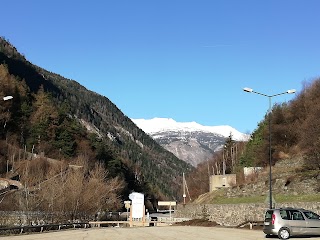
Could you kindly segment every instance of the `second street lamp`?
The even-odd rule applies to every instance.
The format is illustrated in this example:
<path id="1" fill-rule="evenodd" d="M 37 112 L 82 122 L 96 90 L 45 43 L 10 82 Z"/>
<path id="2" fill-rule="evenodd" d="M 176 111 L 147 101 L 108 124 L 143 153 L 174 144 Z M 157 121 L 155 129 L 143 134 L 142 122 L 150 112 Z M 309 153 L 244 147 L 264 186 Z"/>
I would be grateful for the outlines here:
<path id="1" fill-rule="evenodd" d="M 13 99 L 13 96 L 7 95 L 9 96 L 5 96 L 1 99 L 3 99 L 3 101 L 7 101 Z M 4 127 L 5 129 L 6 126 L 7 120 L 5 120 Z"/>
<path id="2" fill-rule="evenodd" d="M 272 199 L 272 167 L 271 169 L 272 163 L 272 159 L 271 140 L 271 113 L 272 107 L 271 103 L 272 101 L 272 97 L 273 97 L 285 94 L 292 94 L 296 92 L 296 90 L 294 89 L 288 90 L 285 92 L 280 93 L 271 95 L 268 95 L 263 93 L 257 92 L 250 88 L 246 87 L 242 89 L 246 92 L 253 93 L 264 96 L 269 98 L 269 108 L 268 112 L 269 132 L 269 206 L 270 210 L 273 206 Z"/>

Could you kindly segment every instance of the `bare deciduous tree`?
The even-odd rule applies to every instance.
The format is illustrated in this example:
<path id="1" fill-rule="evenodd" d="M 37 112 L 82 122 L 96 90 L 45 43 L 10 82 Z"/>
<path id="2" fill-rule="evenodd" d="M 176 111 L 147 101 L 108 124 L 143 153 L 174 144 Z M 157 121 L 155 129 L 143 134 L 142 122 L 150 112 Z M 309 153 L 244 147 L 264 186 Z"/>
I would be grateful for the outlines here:
<path id="1" fill-rule="evenodd" d="M 23 173 L 21 181 L 25 188 L 16 192 L 6 199 L 15 205 L 13 210 L 34 211 L 41 211 L 49 213 L 55 213 L 55 216 L 60 216 L 54 221 L 79 219 L 83 216 L 93 216 L 97 211 L 104 210 L 117 210 L 121 205 L 119 192 L 124 188 L 124 182 L 117 178 L 108 178 L 108 172 L 102 164 L 97 163 L 93 167 L 89 168 L 87 160 L 83 157 L 79 157 L 73 164 L 67 164 L 63 161 L 49 160 L 41 158 L 30 161 L 22 161 L 18 169 Z M 9 204 L 3 203 L 3 207 Z"/>

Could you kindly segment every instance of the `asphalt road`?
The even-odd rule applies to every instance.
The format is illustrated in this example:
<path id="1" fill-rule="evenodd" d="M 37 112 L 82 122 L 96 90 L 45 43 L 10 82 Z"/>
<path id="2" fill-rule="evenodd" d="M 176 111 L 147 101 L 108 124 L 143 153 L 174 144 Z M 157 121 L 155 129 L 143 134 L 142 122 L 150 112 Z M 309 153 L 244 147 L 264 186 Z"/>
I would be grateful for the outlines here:
<path id="1" fill-rule="evenodd" d="M 133 239 L 142 240 L 146 239 L 159 240 L 202 240 L 206 239 L 217 240 L 261 240 L 266 238 L 263 232 L 259 230 L 236 229 L 217 227 L 205 227 L 183 226 L 164 226 L 162 227 L 145 227 L 123 228 L 115 227 L 101 228 L 79 229 L 58 231 L 54 232 L 38 233 L 27 235 L 0 237 L 0 240 L 58 240 L 104 240 L 108 239 L 113 240 L 129 240 Z M 320 237 L 314 238 L 300 238 L 299 236 L 298 240 L 307 240 L 320 239 Z"/>

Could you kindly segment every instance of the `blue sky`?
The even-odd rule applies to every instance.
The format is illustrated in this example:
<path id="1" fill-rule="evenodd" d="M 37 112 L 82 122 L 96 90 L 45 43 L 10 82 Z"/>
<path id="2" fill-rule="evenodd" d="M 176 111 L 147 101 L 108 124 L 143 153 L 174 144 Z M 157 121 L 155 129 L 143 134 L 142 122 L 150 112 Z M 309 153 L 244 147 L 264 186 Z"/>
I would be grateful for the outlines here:
<path id="1" fill-rule="evenodd" d="M 267 1 L 227 0 L 120 0 L 90 1 L 61 0 L 49 1 L 37 0 L 23 1 L 11 0 L 2 3 L 0 35 L 5 37 L 31 62 L 48 70 L 77 81 L 88 89 L 107 97 L 128 117 L 149 119 L 156 117 L 172 118 L 180 122 L 196 122 L 206 126 L 229 125 L 244 133 L 252 132 L 267 112 L 269 103 L 266 97 L 241 91 L 243 87 L 250 87 L 257 91 L 270 95 L 282 92 L 293 88 L 300 92 L 305 82 L 309 82 L 320 76 L 320 45 L 320 1 L 272 0 Z M 290 101 L 296 95 L 284 95 L 273 98 L 273 103 Z"/>

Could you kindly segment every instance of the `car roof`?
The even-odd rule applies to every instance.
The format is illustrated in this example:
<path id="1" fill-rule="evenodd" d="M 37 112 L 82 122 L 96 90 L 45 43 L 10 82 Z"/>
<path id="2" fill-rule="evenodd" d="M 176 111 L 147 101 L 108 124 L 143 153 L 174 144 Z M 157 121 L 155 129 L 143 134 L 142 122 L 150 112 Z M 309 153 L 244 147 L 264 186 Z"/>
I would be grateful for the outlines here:
<path id="1" fill-rule="evenodd" d="M 277 208 L 269 209 L 266 211 L 273 210 L 273 211 L 276 210 L 301 210 L 305 211 L 307 209 L 301 208 L 297 208 L 289 207 L 285 207 L 283 208 Z"/>

